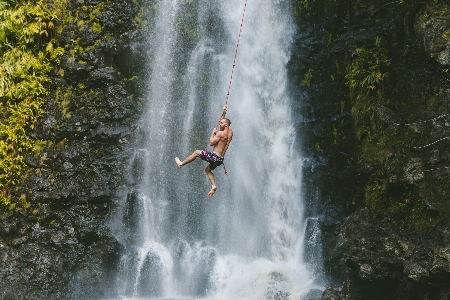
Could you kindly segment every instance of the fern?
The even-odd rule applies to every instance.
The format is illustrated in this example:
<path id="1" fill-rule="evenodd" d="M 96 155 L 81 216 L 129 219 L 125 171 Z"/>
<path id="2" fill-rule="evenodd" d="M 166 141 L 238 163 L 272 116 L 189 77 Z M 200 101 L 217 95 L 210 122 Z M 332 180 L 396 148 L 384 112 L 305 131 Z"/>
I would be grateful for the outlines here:
<path id="1" fill-rule="evenodd" d="M 27 1 L 0 2 L 0 114 L 0 203 L 5 207 L 13 208 L 17 205 L 10 199 L 10 192 L 15 185 L 19 184 L 28 171 L 24 158 L 25 154 L 33 150 L 37 141 L 33 140 L 28 134 L 29 130 L 33 130 L 38 119 L 44 112 L 42 108 L 47 91 L 45 85 L 50 80 L 48 75 L 52 67 L 51 62 L 59 63 L 63 52 L 62 48 L 54 48 L 53 29 L 57 20 L 56 16 L 40 1 L 35 2 Z"/>
<path id="2" fill-rule="evenodd" d="M 387 78 L 389 74 L 386 70 L 392 61 L 388 59 L 384 50 L 381 46 L 381 38 L 376 38 L 374 46 L 369 49 L 361 48 L 356 49 L 356 56 L 351 65 L 350 70 L 345 76 L 347 80 L 346 84 L 352 88 L 360 88 L 362 93 L 364 91 L 369 92 L 374 90 L 381 85 L 382 81 Z"/>

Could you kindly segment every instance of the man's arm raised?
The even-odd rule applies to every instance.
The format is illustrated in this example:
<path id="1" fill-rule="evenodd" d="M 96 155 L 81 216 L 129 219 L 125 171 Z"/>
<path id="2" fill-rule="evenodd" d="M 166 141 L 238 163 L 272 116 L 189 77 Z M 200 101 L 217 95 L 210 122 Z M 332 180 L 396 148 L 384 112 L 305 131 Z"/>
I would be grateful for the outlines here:
<path id="1" fill-rule="evenodd" d="M 218 131 L 217 128 L 214 128 L 210 136 L 210 137 L 209 141 L 211 146 L 214 146 L 220 139 L 221 138 L 217 135 Z"/>
<path id="2" fill-rule="evenodd" d="M 222 114 L 220 119 L 226 118 L 225 117 L 227 111 L 227 107 L 226 104 L 223 108 Z"/>

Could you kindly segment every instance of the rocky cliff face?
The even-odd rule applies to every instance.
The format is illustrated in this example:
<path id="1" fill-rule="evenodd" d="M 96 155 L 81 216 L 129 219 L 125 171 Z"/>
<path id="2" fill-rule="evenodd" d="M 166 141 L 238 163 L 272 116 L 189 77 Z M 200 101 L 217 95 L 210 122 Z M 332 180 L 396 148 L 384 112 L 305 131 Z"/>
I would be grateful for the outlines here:
<path id="1" fill-rule="evenodd" d="M 0 299 L 95 299 L 115 295 L 114 274 L 118 263 L 121 246 L 111 233 L 107 223 L 114 201 L 121 198 L 121 188 L 124 184 L 125 165 L 128 157 L 127 147 L 132 141 L 133 124 L 139 116 L 142 93 L 141 85 L 145 77 L 145 57 L 142 42 L 142 28 L 139 4 L 121 0 L 104 2 L 82 0 L 51 4 L 54 10 L 59 11 L 60 29 L 56 37 L 58 45 L 66 49 L 61 65 L 53 70 L 52 81 L 47 87 L 50 92 L 45 105 L 45 115 L 31 134 L 34 138 L 45 141 L 39 153 L 27 155 L 26 160 L 32 171 L 26 177 L 23 183 L 12 192 L 12 197 L 30 202 L 32 207 L 10 211 L 0 215 Z"/>
<path id="2" fill-rule="evenodd" d="M 304 152 L 310 154 L 312 163 L 309 169 L 308 198 L 318 200 L 309 205 L 312 213 L 321 214 L 324 247 L 325 267 L 331 284 L 321 299 L 448 299 L 450 295 L 449 217 L 450 209 L 448 198 L 449 174 L 449 98 L 450 78 L 448 74 L 449 60 L 450 7 L 445 1 L 425 1 L 343 1 L 336 5 L 331 1 L 319 4 L 306 1 L 297 1 L 297 14 L 302 34 L 297 37 L 297 47 L 292 63 L 293 79 L 303 93 L 298 97 L 305 99 L 298 109 L 305 118 L 299 125 L 305 133 Z M 351 80 L 357 78 L 353 86 Z"/>

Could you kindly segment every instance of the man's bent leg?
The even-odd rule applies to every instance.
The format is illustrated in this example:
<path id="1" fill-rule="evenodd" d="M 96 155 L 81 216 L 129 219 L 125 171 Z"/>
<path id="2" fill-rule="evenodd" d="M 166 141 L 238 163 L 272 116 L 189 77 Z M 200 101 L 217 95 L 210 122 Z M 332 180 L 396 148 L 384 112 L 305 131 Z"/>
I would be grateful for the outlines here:
<path id="1" fill-rule="evenodd" d="M 175 157 L 175 160 L 179 168 L 180 168 L 186 164 L 187 164 L 193 161 L 198 157 L 200 156 L 201 150 L 196 150 L 182 162 L 181 161 L 178 157 Z"/>
<path id="2" fill-rule="evenodd" d="M 215 184 L 215 181 L 214 174 L 211 172 L 210 165 L 207 165 L 205 169 L 207 176 L 211 183 L 211 187 L 212 185 L 210 192 L 209 191 L 208 196 L 212 196 L 215 192 L 217 188 Z"/>

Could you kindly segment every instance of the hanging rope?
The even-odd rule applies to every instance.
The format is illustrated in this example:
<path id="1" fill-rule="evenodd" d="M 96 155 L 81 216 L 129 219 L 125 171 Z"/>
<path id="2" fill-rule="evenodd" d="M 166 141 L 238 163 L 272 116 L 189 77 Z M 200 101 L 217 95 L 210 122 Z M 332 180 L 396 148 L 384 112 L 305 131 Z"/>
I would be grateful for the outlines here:
<path id="1" fill-rule="evenodd" d="M 244 20 L 247 4 L 248 0 L 245 0 L 244 7 L 242 15 L 241 23 L 240 24 L 238 37 L 237 41 L 236 46 L 233 63 L 231 72 L 230 79 L 226 96 L 226 101 L 225 106 L 228 107 L 228 102 L 231 88 L 234 71 L 236 64 L 236 60 L 238 52 L 240 41 Z M 225 164 L 223 162 L 224 171 L 227 176 L 228 176 L 228 174 L 226 170 Z M 220 128 L 219 124 L 220 122 L 220 117 L 219 119 L 217 127 L 218 128 Z"/>
<path id="2" fill-rule="evenodd" d="M 234 71 L 236 65 L 236 61 L 239 47 L 240 41 L 244 20 L 246 9 L 247 4 L 248 0 L 245 0 L 243 12 L 241 21 L 240 26 L 235 52 L 234 57 L 232 68 L 231 72 L 230 79 L 226 96 L 226 101 L 225 106 L 228 106 L 228 102 L 231 88 Z M 220 121 L 220 117 L 218 123 L 218 125 Z M 219 128 L 219 125 L 216 127 Z"/>
<path id="3" fill-rule="evenodd" d="M 234 57 L 230 79 L 229 86 L 228 84 L 228 89 L 226 97 L 226 105 L 227 107 L 228 103 L 230 92 L 233 76 L 236 63 L 236 60 L 240 42 L 240 39 L 242 31 L 244 20 L 246 9 L 247 4 L 248 0 L 245 0 L 244 7 L 244 8 L 241 21 L 240 26 L 236 48 L 235 52 Z"/>

